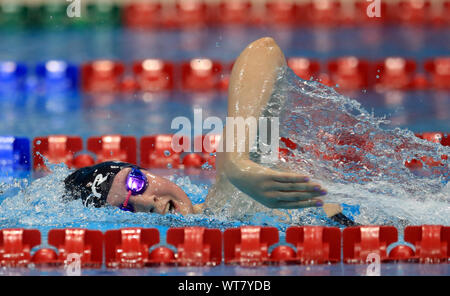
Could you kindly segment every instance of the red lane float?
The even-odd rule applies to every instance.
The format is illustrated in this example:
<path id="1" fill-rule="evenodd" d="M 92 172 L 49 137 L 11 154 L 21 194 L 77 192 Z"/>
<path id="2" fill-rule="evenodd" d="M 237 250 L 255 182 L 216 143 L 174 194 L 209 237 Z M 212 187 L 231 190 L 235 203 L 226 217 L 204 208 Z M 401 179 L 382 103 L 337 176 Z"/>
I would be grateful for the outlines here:
<path id="1" fill-rule="evenodd" d="M 282 160 L 286 161 L 290 158 L 289 157 L 293 156 L 292 150 L 293 150 L 297 149 L 298 145 L 290 139 L 285 137 L 280 137 L 281 144 L 282 142 L 286 148 L 280 147 L 279 150 L 279 159 L 284 159 Z"/>
<path id="2" fill-rule="evenodd" d="M 224 236 L 224 260 L 226 264 L 238 264 L 246 266 L 253 266 L 270 263 L 270 259 L 268 251 L 268 248 L 279 241 L 279 237 L 278 230 L 274 227 L 246 226 L 240 228 L 226 229 L 223 234 Z"/>
<path id="3" fill-rule="evenodd" d="M 149 257 L 149 261 L 148 265 L 152 266 L 165 265 L 169 265 L 174 264 L 175 260 L 175 254 L 170 248 L 164 247 L 158 247 L 154 249 L 150 253 Z"/>
<path id="4" fill-rule="evenodd" d="M 234 65 L 234 61 L 232 62 L 222 62 L 222 70 L 220 76 L 220 81 L 218 87 L 219 91 L 226 92 L 228 91 L 229 83 L 229 81 L 232 69 Z"/>
<path id="5" fill-rule="evenodd" d="M 264 264 L 319 264 L 340 262 L 341 233 L 339 228 L 318 226 L 289 227 L 286 232 L 286 243 L 294 245 L 296 250 L 288 245 L 278 245 L 269 253 L 269 248 L 279 242 L 278 229 L 273 227 L 245 226 L 239 228 L 226 229 L 223 233 L 219 230 L 200 227 L 170 228 L 167 232 L 167 243 L 178 248 L 176 253 L 168 246 L 159 245 L 159 231 L 154 228 L 126 228 L 106 231 L 105 234 L 97 230 L 77 229 L 54 229 L 49 231 L 48 243 L 56 248 L 57 252 L 50 248 L 40 248 L 31 256 L 31 249 L 41 244 L 41 235 L 39 230 L 19 229 L 0 229 L 0 267 L 27 267 L 32 263 L 38 266 L 49 266 L 58 267 L 69 264 L 79 258 L 82 267 L 99 268 L 103 265 L 103 245 L 105 249 L 105 264 L 107 268 L 141 268 L 147 266 L 214 266 L 222 263 L 222 241 L 224 249 L 224 264 L 239 264 L 245 266 L 256 266 Z M 426 263 L 450 263 L 450 226 L 434 225 L 407 226 L 404 235 L 405 242 L 413 244 L 415 251 L 408 245 L 397 244 L 397 229 L 391 226 L 370 226 L 348 227 L 343 230 L 342 237 L 343 263 L 357 263 L 366 264 L 373 254 L 379 255 L 382 262 L 393 261 L 404 261 Z M 394 242 L 394 246 L 387 255 L 387 250 Z"/>
<path id="6" fill-rule="evenodd" d="M 441 143 L 441 142 L 444 137 L 444 133 L 440 132 L 424 132 L 426 133 L 416 134 L 417 138 L 418 137 L 425 140 L 435 143 Z"/>
<path id="7" fill-rule="evenodd" d="M 220 147 L 222 134 L 216 134 L 214 135 L 206 135 L 202 137 L 203 139 L 203 144 L 202 148 L 203 158 L 206 164 L 207 163 L 211 166 L 215 168 L 216 164 L 216 154 Z"/>
<path id="8" fill-rule="evenodd" d="M 293 248 L 290 247 L 285 245 L 281 245 L 276 247 L 275 247 L 270 254 L 270 257 L 271 263 L 292 264 L 296 262 L 296 254 Z"/>
<path id="9" fill-rule="evenodd" d="M 444 134 L 442 138 L 441 143 L 444 146 L 450 146 L 450 133 L 445 133 L 447 134 Z"/>
<path id="10" fill-rule="evenodd" d="M 431 86 L 437 89 L 450 89 L 450 57 L 437 57 L 439 58 L 431 59 L 425 61 L 424 67 L 430 78 L 429 80 L 431 84 Z"/>
<path id="11" fill-rule="evenodd" d="M 289 227 L 286 231 L 286 242 L 294 245 L 297 249 L 297 253 L 294 259 L 298 260 L 303 264 L 312 264 L 335 263 L 341 261 L 341 233 L 339 228 L 332 227 L 312 226 L 306 226 L 304 227 Z"/>
<path id="12" fill-rule="evenodd" d="M 223 67 L 220 62 L 209 59 L 201 58 L 197 58 L 181 64 L 181 85 L 182 89 L 190 91 L 207 91 L 218 90 L 220 86 L 221 78 L 221 74 Z"/>
<path id="13" fill-rule="evenodd" d="M 202 154 L 196 153 L 190 153 L 185 155 L 184 155 L 182 160 L 183 168 L 187 169 L 192 168 L 197 168 L 195 169 L 203 168 L 201 167 L 205 164 L 205 160 L 202 156 Z"/>
<path id="14" fill-rule="evenodd" d="M 152 228 L 126 228 L 118 230 L 108 230 L 105 234 L 105 263 L 107 268 L 142 268 L 150 262 L 149 255 L 149 248 L 159 243 L 159 230 Z"/>
<path id="15" fill-rule="evenodd" d="M 88 92 L 115 92 L 121 90 L 121 84 L 125 70 L 125 66 L 122 62 L 118 62 L 110 60 L 97 60 L 92 62 L 88 63 L 82 65 L 81 72 L 81 80 L 82 90 Z"/>
<path id="16" fill-rule="evenodd" d="M 373 2 L 365 1 L 357 1 L 352 4 L 350 1 L 348 5 L 354 5 L 354 9 L 350 9 L 346 10 L 346 7 L 343 7 L 343 14 L 342 22 L 346 24 L 365 24 L 369 23 L 374 24 L 381 24 L 386 22 L 389 20 L 387 10 L 387 3 L 383 1 L 378 2 L 380 3 L 379 11 L 379 15 L 376 15 L 376 11 Z M 367 14 L 369 10 L 371 14 Z"/>
<path id="17" fill-rule="evenodd" d="M 450 1 L 446 0 L 442 1 L 444 2 L 436 1 L 431 3 L 432 5 L 430 13 L 431 13 L 431 23 L 435 25 L 449 25 L 450 23 Z"/>
<path id="18" fill-rule="evenodd" d="M 92 152 L 97 156 L 97 163 L 114 160 L 118 161 L 127 162 L 133 164 L 137 164 L 137 143 L 136 138 L 131 136 L 113 135 L 105 135 L 100 137 L 92 137 L 88 138 L 87 143 L 87 149 Z"/>
<path id="19" fill-rule="evenodd" d="M 0 267 L 25 267 L 32 262 L 31 259 L 30 251 L 33 247 L 41 244 L 41 235 L 39 230 L 29 229 L 4 229 L 0 231 Z"/>
<path id="20" fill-rule="evenodd" d="M 348 227 L 343 230 L 343 259 L 345 263 L 366 263 L 366 260 L 370 254 L 374 253 L 380 256 L 380 261 L 385 261 L 389 260 L 387 252 L 387 247 L 398 240 L 398 233 L 396 228 L 392 226 L 361 226 L 359 227 Z"/>
<path id="21" fill-rule="evenodd" d="M 185 228 L 170 228 L 167 232 L 167 243 L 173 245 L 177 248 L 176 263 L 181 266 L 202 266 L 206 265 L 211 266 L 219 265 L 222 260 L 222 232 L 218 229 L 209 229 L 201 227 L 187 227 Z"/>
<path id="22" fill-rule="evenodd" d="M 199 168 L 206 164 L 211 167 L 215 168 L 216 158 L 216 153 L 219 147 L 221 139 L 221 135 L 217 134 L 213 135 L 207 134 L 208 135 L 199 136 L 194 139 L 194 147 L 201 147 L 202 151 L 200 154 L 201 159 L 197 157 L 197 165 L 199 160 L 201 162 Z M 185 160 L 188 155 L 183 158 L 183 163 L 185 163 Z"/>
<path id="23" fill-rule="evenodd" d="M 174 68 L 173 64 L 167 61 L 162 60 L 158 59 L 146 59 L 142 61 L 138 61 L 133 64 L 133 71 L 138 90 L 147 92 L 164 91 L 168 91 L 173 90 L 174 84 Z"/>
<path id="24" fill-rule="evenodd" d="M 195 0 L 177 0 L 175 6 L 175 11 L 174 20 L 169 20 L 169 23 L 173 23 L 180 27 L 194 27 L 203 26 L 207 24 L 208 18 L 208 9 L 207 5 L 203 1 Z"/>
<path id="25" fill-rule="evenodd" d="M 414 257 L 415 259 L 415 254 L 414 250 L 410 247 L 405 245 L 399 245 L 392 248 L 393 249 L 389 252 L 389 256 L 390 260 L 395 261 L 409 261 L 413 260 Z"/>
<path id="26" fill-rule="evenodd" d="M 218 24 L 246 24 L 249 19 L 249 15 L 251 15 L 252 7 L 252 3 L 249 1 L 231 0 L 223 0 L 219 2 L 219 7 L 217 12 L 214 16 Z"/>
<path id="27" fill-rule="evenodd" d="M 151 92 L 172 90 L 176 88 L 186 91 L 224 91 L 228 89 L 229 77 L 233 63 L 224 63 L 206 58 L 197 58 L 179 64 L 159 59 L 147 59 L 134 62 L 130 67 L 131 75 L 124 76 L 128 66 L 123 63 L 109 60 L 99 60 L 84 64 L 81 68 L 81 90 L 88 92 L 105 93 L 143 91 Z M 417 66 L 416 61 L 399 57 L 389 57 L 381 61 L 371 62 L 353 57 L 343 57 L 327 61 L 328 73 L 319 73 L 320 66 L 317 60 L 298 57 L 288 58 L 288 66 L 300 77 L 307 80 L 313 78 L 326 85 L 333 86 L 337 84 L 342 88 L 355 89 L 367 88 L 375 85 L 376 89 L 394 89 L 407 90 L 431 88 L 445 90 L 450 88 L 450 57 L 444 56 L 426 60 L 424 64 L 424 74 L 416 72 Z M 112 98 L 103 98 L 107 101 Z"/>
<path id="28" fill-rule="evenodd" d="M 88 154 L 84 153 L 76 155 L 73 161 L 73 167 L 77 169 L 85 167 L 94 165 L 96 163 L 94 157 Z"/>
<path id="29" fill-rule="evenodd" d="M 418 24 L 427 23 L 430 19 L 430 1 L 426 0 L 403 0 L 396 3 L 392 3 L 388 6 L 390 11 L 389 15 L 392 17 L 395 22 L 405 23 L 412 24 Z M 397 12 L 401 11 L 401 13 Z"/>
<path id="30" fill-rule="evenodd" d="M 423 263 L 435 263 L 448 262 L 450 259 L 450 227 L 446 227 L 441 225 L 424 225 L 420 226 L 408 226 L 405 228 L 404 237 L 405 241 L 414 245 L 416 249 L 415 253 L 418 260 Z"/>
<path id="31" fill-rule="evenodd" d="M 296 75 L 305 80 L 315 79 L 319 78 L 319 74 L 320 66 L 319 62 L 316 60 L 307 58 L 299 57 L 292 57 L 287 60 L 287 64 L 293 71 Z"/>
<path id="32" fill-rule="evenodd" d="M 374 145 L 373 141 L 369 140 L 366 134 L 361 135 L 350 132 L 342 132 L 339 134 L 330 134 L 324 131 L 318 131 L 317 138 L 328 144 L 328 145 L 325 151 L 321 151 L 318 144 L 304 145 L 301 147 L 301 151 L 308 151 L 312 153 L 319 159 L 327 161 L 330 161 L 332 166 L 342 168 L 345 170 L 357 171 L 363 168 L 375 168 L 365 157 L 365 154 L 372 152 Z M 291 150 L 297 149 L 298 145 L 290 139 L 281 137 L 280 140 L 287 148 L 280 147 L 279 157 L 285 161 L 291 161 L 293 154 Z"/>
<path id="33" fill-rule="evenodd" d="M 142 137 L 140 141 L 140 156 L 141 166 L 145 168 L 177 168 L 181 165 L 181 160 L 180 152 L 175 152 L 172 147 L 172 141 L 176 141 L 173 135 L 168 134 L 164 135 L 155 135 Z M 185 138 L 180 138 L 178 143 L 183 146 L 183 142 Z"/>
<path id="34" fill-rule="evenodd" d="M 44 163 L 44 159 L 41 157 L 43 156 L 48 159 L 49 162 L 57 164 L 60 163 L 65 163 L 69 167 L 73 167 L 74 155 L 77 152 L 81 151 L 83 148 L 83 142 L 81 137 L 75 136 L 55 135 L 45 137 L 38 137 L 33 140 L 33 170 L 48 170 Z"/>
<path id="35" fill-rule="evenodd" d="M 273 0 L 265 3 L 266 7 L 265 22 L 272 24 L 291 25 L 295 24 L 296 18 L 296 6 L 294 2 L 282 0 Z"/>
<path id="36" fill-rule="evenodd" d="M 138 2 L 126 4 L 123 9 L 123 13 L 122 20 L 125 26 L 131 28 L 143 29 L 147 29 L 156 27 L 161 24 L 161 11 L 162 7 L 161 3 L 152 1 L 150 2 Z"/>
<path id="37" fill-rule="evenodd" d="M 172 146 L 173 135 L 156 135 L 144 137 L 140 140 L 142 167 L 166 168 L 170 166 L 177 168 L 182 163 L 185 168 L 201 168 L 207 161 L 210 166 L 215 167 L 215 155 L 219 145 L 221 134 L 200 136 L 195 141 L 197 147 L 202 147 L 202 153 L 190 153 L 181 158 L 181 152 L 186 151 L 183 142 L 186 138 L 180 139 L 179 143 L 183 150 L 179 153 L 173 151 Z M 41 154 L 52 163 L 64 163 L 70 167 L 79 168 L 95 164 L 95 159 L 90 155 L 82 152 L 83 146 L 81 137 L 59 135 L 61 136 L 36 137 L 33 142 L 34 169 L 46 169 Z M 92 137 L 88 139 L 88 150 L 94 153 L 97 162 L 112 160 L 124 161 L 136 164 L 136 138 L 128 136 L 108 135 L 101 137 Z M 350 145 L 369 152 L 373 149 L 373 143 L 365 139 L 363 135 L 344 133 L 338 136 L 330 135 L 325 133 L 317 135 L 338 146 Z M 302 147 L 306 150 L 312 149 L 320 159 L 338 161 L 344 163 L 353 162 L 358 163 L 364 159 L 356 152 L 356 148 L 350 147 L 344 151 L 332 149 L 327 153 L 319 152 L 315 147 Z M 448 159 L 448 155 L 442 155 L 440 159 L 434 160 L 424 156 L 419 160 L 415 159 L 404 162 L 408 168 L 422 168 L 424 163 L 430 166 L 438 166 L 442 164 L 441 160 Z M 450 135 L 440 132 L 416 134 L 417 137 L 433 142 L 440 143 L 445 146 L 450 146 Z M 283 137 L 279 140 L 285 145 L 280 148 L 280 157 L 285 158 L 291 155 L 290 150 L 295 150 L 299 146 L 291 140 Z"/>
<path id="38" fill-rule="evenodd" d="M 376 81 L 375 86 L 380 89 L 394 89 L 409 90 L 413 89 L 415 85 L 416 72 L 416 63 L 412 60 L 399 57 L 389 57 L 383 61 L 376 63 L 375 67 L 375 71 L 372 75 L 376 77 Z"/>
<path id="39" fill-rule="evenodd" d="M 324 26 L 322 25 L 330 26 L 338 23 L 342 16 L 341 7 L 341 3 L 337 1 L 331 0 L 320 0 L 316 1 L 312 1 L 306 4 L 306 17 L 309 24 Z"/>
<path id="40" fill-rule="evenodd" d="M 32 262 L 37 266 L 57 266 L 61 264 L 59 263 L 58 262 L 58 256 L 54 249 L 47 248 L 44 248 L 37 250 L 32 257 Z"/>
<path id="41" fill-rule="evenodd" d="M 189 153 L 183 157 L 182 163 L 184 168 L 201 168 L 205 162 L 203 158 L 200 154 L 194 153 Z"/>
<path id="42" fill-rule="evenodd" d="M 340 89 L 345 90 L 352 90 L 367 89 L 369 86 L 368 76 L 369 70 L 369 62 L 366 60 L 359 59 L 356 57 L 351 56 L 347 57 L 344 57 L 332 60 L 328 62 L 328 69 L 330 77 L 331 83 Z"/>
<path id="43" fill-rule="evenodd" d="M 48 234 L 48 243 L 58 249 L 58 253 L 56 262 L 67 265 L 74 260 L 80 260 L 81 265 L 82 267 L 99 268 L 102 266 L 103 260 L 103 234 L 100 230 L 75 229 L 51 229 Z"/>
<path id="44" fill-rule="evenodd" d="M 354 166 L 350 169 L 357 170 L 364 166 L 371 167 L 370 163 L 366 161 L 364 155 L 368 152 L 372 152 L 374 145 L 374 143 L 368 139 L 366 134 L 361 135 L 350 132 L 342 132 L 336 135 L 330 134 L 324 131 L 320 131 L 316 137 L 329 144 L 328 145 L 327 150 L 322 152 L 315 144 L 313 145 L 302 147 L 303 149 L 311 151 L 320 159 L 328 161 L 333 161 L 333 166 L 338 167 L 352 163 Z"/>
<path id="45" fill-rule="evenodd" d="M 419 170 L 423 168 L 424 164 L 430 167 L 437 167 L 443 165 L 442 160 L 448 160 L 448 155 L 443 154 L 445 155 L 441 155 L 440 159 L 434 159 L 428 156 L 423 156 L 418 159 L 412 159 L 409 161 L 405 161 L 405 166 L 412 170 Z M 416 134 L 417 137 L 434 143 L 439 143 L 445 146 L 450 146 L 449 135 L 441 132 L 426 132 L 421 134 Z"/>

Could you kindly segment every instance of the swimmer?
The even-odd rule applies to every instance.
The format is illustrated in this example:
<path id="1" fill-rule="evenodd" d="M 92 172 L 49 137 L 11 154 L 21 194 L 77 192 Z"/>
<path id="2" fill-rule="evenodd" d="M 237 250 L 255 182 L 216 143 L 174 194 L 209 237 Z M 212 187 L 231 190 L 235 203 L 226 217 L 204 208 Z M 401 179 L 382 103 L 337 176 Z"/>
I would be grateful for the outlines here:
<path id="1" fill-rule="evenodd" d="M 65 183 L 68 198 L 81 199 L 86 206 L 91 205 L 98 207 L 109 205 L 133 212 L 152 212 L 161 214 L 178 213 L 183 215 L 204 212 L 204 204 L 193 206 L 188 197 L 180 187 L 166 179 L 153 174 L 152 172 L 130 164 L 118 162 L 106 162 L 77 170 L 66 178 Z M 351 223 L 341 212 L 340 205 L 324 204 L 321 198 L 326 194 L 326 190 L 316 183 L 310 181 L 309 177 L 297 173 L 271 169 L 251 160 L 249 151 L 243 152 L 218 152 L 216 158 L 216 184 L 210 189 L 205 204 L 211 204 L 220 190 L 226 195 L 231 186 L 245 194 L 267 209 L 295 209 L 309 207 L 323 207 L 327 215 L 342 224 Z M 279 70 L 286 66 L 286 60 L 281 50 L 272 38 L 262 38 L 248 45 L 236 60 L 231 73 L 228 96 L 228 117 L 259 118 L 266 107 L 273 90 Z M 251 137 L 248 132 L 245 136 L 246 147 L 257 139 Z M 225 127 L 222 137 L 224 148 L 227 142 Z M 238 143 L 238 134 L 235 133 L 234 143 Z"/>

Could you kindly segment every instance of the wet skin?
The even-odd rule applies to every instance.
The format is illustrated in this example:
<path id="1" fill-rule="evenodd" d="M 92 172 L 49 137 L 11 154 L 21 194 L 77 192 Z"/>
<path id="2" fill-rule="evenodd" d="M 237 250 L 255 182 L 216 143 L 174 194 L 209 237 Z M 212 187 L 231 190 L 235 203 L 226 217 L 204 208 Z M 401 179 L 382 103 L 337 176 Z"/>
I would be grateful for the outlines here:
<path id="1" fill-rule="evenodd" d="M 170 212 L 177 213 L 184 215 L 191 213 L 193 213 L 193 207 L 191 201 L 182 189 L 172 182 L 162 177 L 154 175 L 146 170 L 141 170 L 147 178 L 148 186 L 144 193 L 131 196 L 129 202 L 134 208 L 136 212 L 152 212 L 162 214 L 166 214 Z M 127 196 L 126 183 L 126 179 L 132 168 L 124 168 L 115 177 L 107 198 L 107 203 L 118 207 L 123 204 Z"/>
<path id="2" fill-rule="evenodd" d="M 262 166 L 250 160 L 248 151 L 243 152 L 227 152 L 217 153 L 217 174 L 216 183 L 230 183 L 260 203 L 269 208 L 280 208 L 291 209 L 307 207 L 319 207 L 323 205 L 321 197 L 327 193 L 319 184 L 310 182 L 308 177 L 297 173 L 275 170 Z M 250 117 L 259 118 L 273 91 L 279 69 L 286 66 L 286 60 L 281 50 L 272 38 L 261 38 L 247 46 L 235 62 L 230 78 L 228 97 L 228 117 Z M 192 206 L 191 202 L 181 188 L 166 179 L 154 175 L 145 170 L 149 183 L 148 189 L 141 195 L 131 196 L 130 201 L 136 211 L 153 212 L 165 214 L 172 210 L 181 214 L 198 213 L 202 211 L 201 205 Z M 115 178 L 107 199 L 108 203 L 114 206 L 119 206 L 125 201 L 127 194 L 125 187 L 125 180 L 130 169 L 123 169 Z M 339 205 L 334 205 L 327 212 L 340 212 Z M 224 148 L 226 146 L 226 127 L 222 136 Z M 246 148 L 249 141 L 256 141 L 245 135 Z M 214 198 L 214 192 L 209 192 L 207 199 Z M 234 144 L 241 141 L 234 139 Z"/>
<path id="3" fill-rule="evenodd" d="M 216 182 L 225 184 L 229 182 L 255 200 L 269 208 L 281 208 L 290 209 L 323 206 L 323 201 L 319 198 L 327 193 L 319 184 L 310 182 L 308 176 L 301 175 L 295 172 L 270 169 L 250 160 L 249 151 L 239 152 L 227 152 L 217 153 L 216 165 L 217 169 L 217 177 Z M 277 77 L 281 68 L 286 67 L 286 60 L 280 48 L 272 38 L 265 37 L 253 42 L 244 49 L 234 64 L 230 78 L 228 94 L 228 117 L 260 118 L 273 92 Z M 245 148 L 249 147 L 248 142 L 254 143 L 256 135 L 251 138 L 247 129 L 245 139 Z M 237 137 L 238 133 L 234 133 L 234 139 L 228 139 L 235 143 L 242 142 Z M 227 134 L 224 130 L 223 135 L 224 147 L 227 147 Z M 209 194 L 207 198 L 214 198 L 214 194 Z"/>

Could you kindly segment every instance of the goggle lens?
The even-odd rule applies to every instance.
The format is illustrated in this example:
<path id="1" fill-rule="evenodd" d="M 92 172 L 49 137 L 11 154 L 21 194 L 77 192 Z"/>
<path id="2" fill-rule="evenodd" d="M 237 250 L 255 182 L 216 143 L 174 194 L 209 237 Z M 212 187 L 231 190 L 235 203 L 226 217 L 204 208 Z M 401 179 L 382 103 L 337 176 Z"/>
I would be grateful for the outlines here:
<path id="1" fill-rule="evenodd" d="M 131 195 L 136 195 L 144 193 L 148 185 L 146 176 L 137 168 L 132 168 L 126 179 L 126 188 L 128 192 L 127 198 L 126 199 L 124 203 L 120 206 L 119 207 L 121 210 L 130 212 L 134 212 L 134 207 L 129 203 L 129 199 Z"/>
<path id="2" fill-rule="evenodd" d="M 141 194 L 146 191 L 147 183 L 147 179 L 145 175 L 138 169 L 133 167 L 129 174 L 126 181 L 126 185 L 127 191 L 131 191 L 133 196 L 134 195 Z"/>

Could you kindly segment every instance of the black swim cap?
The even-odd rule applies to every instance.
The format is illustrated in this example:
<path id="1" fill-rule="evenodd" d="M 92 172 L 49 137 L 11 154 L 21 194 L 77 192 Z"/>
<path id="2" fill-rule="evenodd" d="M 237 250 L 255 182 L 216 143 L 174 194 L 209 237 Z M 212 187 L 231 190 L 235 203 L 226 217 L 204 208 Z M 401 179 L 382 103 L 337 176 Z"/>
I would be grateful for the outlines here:
<path id="1" fill-rule="evenodd" d="M 100 207 L 105 205 L 108 194 L 115 177 L 123 168 L 136 167 L 132 164 L 121 162 L 110 161 L 101 163 L 91 166 L 82 168 L 77 170 L 71 174 L 64 180 L 66 193 L 65 199 L 81 199 L 85 206 L 93 205 L 96 207 Z"/>

